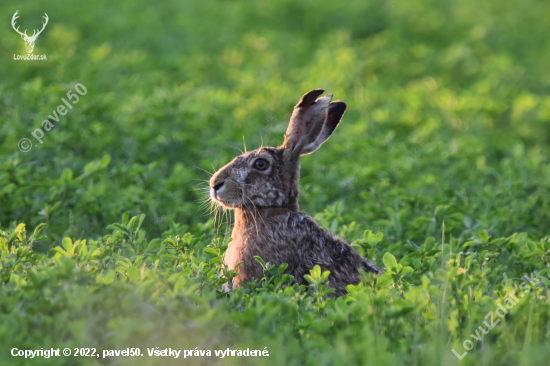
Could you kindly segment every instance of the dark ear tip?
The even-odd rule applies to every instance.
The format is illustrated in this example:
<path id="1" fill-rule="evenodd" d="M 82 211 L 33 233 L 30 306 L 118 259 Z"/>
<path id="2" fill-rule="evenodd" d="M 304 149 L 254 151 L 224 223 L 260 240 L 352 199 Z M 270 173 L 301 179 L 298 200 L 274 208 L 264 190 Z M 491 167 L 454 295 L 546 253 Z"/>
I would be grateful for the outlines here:
<path id="1" fill-rule="evenodd" d="M 298 103 L 295 107 L 295 108 L 307 106 L 313 104 L 318 97 L 322 94 L 324 93 L 324 89 L 313 89 L 303 95 Z"/>
<path id="2" fill-rule="evenodd" d="M 343 108 L 347 107 L 347 105 L 344 101 L 338 100 L 334 101 L 333 100 L 330 104 L 331 106 L 334 105 L 339 105 L 345 107 Z"/>
<path id="3" fill-rule="evenodd" d="M 343 114 L 347 108 L 347 104 L 345 102 L 338 100 L 337 101 L 331 102 L 329 106 L 329 113 L 333 113 L 334 112 L 338 113 Z"/>
<path id="4" fill-rule="evenodd" d="M 331 132 L 335 129 L 341 120 L 347 107 L 346 103 L 342 101 L 336 101 L 329 104 L 329 108 L 326 123 L 327 127 L 329 127 Z"/>
<path id="5" fill-rule="evenodd" d="M 324 93 L 324 89 L 323 89 L 317 88 L 319 89 L 313 89 L 306 93 L 303 97 L 307 96 L 309 97 L 311 95 L 315 97 L 316 98 L 320 96 L 320 95 Z"/>

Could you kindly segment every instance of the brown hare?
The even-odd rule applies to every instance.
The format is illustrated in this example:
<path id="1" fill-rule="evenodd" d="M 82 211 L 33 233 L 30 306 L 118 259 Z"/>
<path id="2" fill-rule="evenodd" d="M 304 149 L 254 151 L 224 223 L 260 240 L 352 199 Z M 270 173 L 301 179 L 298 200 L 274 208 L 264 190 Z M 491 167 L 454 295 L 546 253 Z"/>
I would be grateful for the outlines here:
<path id="1" fill-rule="evenodd" d="M 299 284 L 306 284 L 304 277 L 315 265 L 330 271 L 329 285 L 335 288 L 334 297 L 347 294 L 346 285 L 359 283 L 359 268 L 379 274 L 384 272 L 367 259 L 362 257 L 346 242 L 323 229 L 307 214 L 299 211 L 298 203 L 300 168 L 300 156 L 314 152 L 327 140 L 338 125 L 347 107 L 343 101 L 331 102 L 332 94 L 318 98 L 325 90 L 314 89 L 304 95 L 294 108 L 282 147 L 264 147 L 243 154 L 216 172 L 210 179 L 210 196 L 213 201 L 235 211 L 235 223 L 232 233 L 232 240 L 226 252 L 225 262 L 229 269 L 234 269 L 239 262 L 243 262 L 237 269 L 238 275 L 233 280 L 233 286 L 238 288 L 240 283 L 263 278 L 262 266 L 253 257 L 260 256 L 265 262 L 278 266 L 283 263 L 288 263 L 288 270 Z"/>

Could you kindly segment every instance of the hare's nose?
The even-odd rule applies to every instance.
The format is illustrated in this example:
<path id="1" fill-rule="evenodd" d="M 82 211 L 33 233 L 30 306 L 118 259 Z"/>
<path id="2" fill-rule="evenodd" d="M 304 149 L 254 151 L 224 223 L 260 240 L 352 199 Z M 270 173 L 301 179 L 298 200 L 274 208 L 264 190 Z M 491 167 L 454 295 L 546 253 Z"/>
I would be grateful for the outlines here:
<path id="1" fill-rule="evenodd" d="M 223 180 L 222 182 L 214 182 L 210 191 L 210 194 L 212 198 L 217 200 L 219 191 L 220 191 L 224 184 Z"/>
<path id="2" fill-rule="evenodd" d="M 222 168 L 213 175 L 210 179 L 210 186 L 211 190 L 216 191 L 214 192 L 221 190 L 224 185 L 225 180 L 228 178 L 231 172 L 230 170 Z"/>

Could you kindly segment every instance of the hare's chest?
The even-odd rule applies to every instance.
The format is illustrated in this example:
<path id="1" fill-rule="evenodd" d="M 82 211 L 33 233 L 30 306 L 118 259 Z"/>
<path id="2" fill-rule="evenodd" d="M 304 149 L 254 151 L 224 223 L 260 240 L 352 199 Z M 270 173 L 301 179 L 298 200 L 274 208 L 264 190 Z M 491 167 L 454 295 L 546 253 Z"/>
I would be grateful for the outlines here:
<path id="1" fill-rule="evenodd" d="M 225 262 L 229 269 L 234 269 L 238 263 L 243 262 L 237 269 L 244 281 L 248 281 L 253 278 L 260 279 L 263 277 L 263 271 L 261 266 L 254 257 L 258 256 L 262 258 L 264 262 L 277 266 L 286 263 L 292 266 L 297 259 L 296 245 L 297 244 L 280 235 L 268 236 L 257 235 L 256 233 L 242 233 L 245 235 L 235 235 L 226 252 L 225 258 Z"/>
<path id="2" fill-rule="evenodd" d="M 233 237 L 231 242 L 228 247 L 225 254 L 225 263 L 229 269 L 234 269 L 238 263 L 242 261 L 243 255 L 243 247 L 241 238 L 235 238 Z"/>

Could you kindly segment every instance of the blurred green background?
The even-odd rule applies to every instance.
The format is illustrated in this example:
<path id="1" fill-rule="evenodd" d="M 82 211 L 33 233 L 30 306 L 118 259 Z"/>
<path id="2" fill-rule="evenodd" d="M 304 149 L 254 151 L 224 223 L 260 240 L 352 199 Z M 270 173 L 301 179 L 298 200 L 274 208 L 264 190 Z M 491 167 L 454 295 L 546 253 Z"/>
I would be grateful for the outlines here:
<path id="1" fill-rule="evenodd" d="M 101 248 L 122 214 L 146 215 L 131 253 L 112 251 L 135 265 L 138 254 L 155 275 L 149 280 L 158 284 L 165 280 L 154 258 L 146 258 L 168 236 L 194 233 L 198 248 L 219 237 L 207 211 L 199 209 L 205 179 L 243 150 L 281 143 L 292 109 L 303 92 L 320 87 L 349 104 L 344 119 L 332 138 L 315 154 L 302 158 L 301 209 L 316 217 L 324 227 L 363 247 L 381 267 L 383 253 L 391 252 L 401 264 L 415 268 L 408 285 L 422 291 L 422 275 L 435 281 L 439 268 L 443 304 L 448 304 L 441 283 L 448 283 L 454 294 L 456 322 L 442 312 L 413 306 L 412 320 L 394 333 L 390 324 L 362 334 L 365 326 L 334 328 L 328 340 L 300 353 L 300 346 L 325 334 L 304 335 L 298 326 L 305 316 L 277 321 L 274 314 L 256 314 L 276 336 L 265 336 L 279 358 L 271 364 L 369 364 L 369 358 L 385 364 L 434 364 L 459 362 L 449 351 L 454 341 L 459 346 L 495 302 L 479 304 L 477 321 L 463 304 L 479 300 L 467 283 L 453 288 L 458 273 L 444 264 L 452 259 L 457 272 L 470 253 L 480 273 L 470 279 L 491 302 L 504 294 L 508 277 L 545 269 L 549 262 L 550 204 L 550 83 L 549 2 L 540 0 L 386 1 L 211 1 L 46 1 L 20 2 L 4 0 L 0 5 L 0 228 L 11 233 L 23 222 L 29 234 L 42 222 L 44 236 L 25 249 L 26 256 L 18 255 L 6 238 L 2 264 L 5 296 L 12 296 L 2 315 L 11 320 L 22 304 L 34 304 L 37 314 L 42 313 L 36 299 L 46 299 L 40 280 L 30 289 L 10 275 L 17 273 L 27 280 L 34 267 L 62 272 L 38 275 L 53 286 L 68 275 L 54 259 L 53 247 L 62 245 L 62 238 L 85 239 Z M 460 362 L 490 363 L 497 353 L 502 364 L 531 364 L 548 352 L 545 343 L 550 315 L 545 291 L 529 300 L 539 311 L 536 322 L 529 310 L 514 320 L 507 344 L 496 330 L 488 345 L 476 345 L 477 354 Z M 83 83 L 88 93 L 27 153 L 19 152 L 18 141 L 28 137 L 47 118 L 76 83 Z M 43 320 L 21 317 L 38 339 L 49 336 L 60 345 L 63 340 L 83 341 L 75 334 L 103 334 L 101 329 L 68 331 L 90 317 L 67 319 L 54 331 Z M 24 43 L 10 25 L 11 16 L 19 9 L 21 29 L 39 28 L 45 11 L 50 21 L 36 42 L 34 54 L 47 54 L 47 61 L 14 61 L 13 54 L 25 54 Z M 214 335 L 201 335 L 204 342 L 235 328 L 245 342 L 256 337 L 253 323 L 230 318 L 237 307 L 218 316 L 230 324 Z M 57 308 L 59 317 L 85 305 L 70 302 L 88 292 L 100 304 L 104 300 L 83 281 L 72 296 Z M 435 236 L 432 262 L 412 263 L 411 253 L 420 253 Z M 436 317 L 447 334 L 430 336 L 415 333 Z M 107 293 L 134 293 L 122 272 Z M 188 316 L 177 309 L 176 296 L 165 303 L 184 324 Z M 386 288 L 405 298 L 398 276 Z M 178 273 L 178 259 L 164 258 L 167 272 Z M 9 340 L 19 322 L 0 330 L 0 339 Z M 367 306 L 369 295 L 355 306 L 373 316 L 381 315 Z M 371 242 L 364 230 L 383 233 L 383 241 Z M 269 301 L 294 302 L 269 292 Z M 105 262 L 91 274 L 108 273 Z M 72 256 L 83 271 L 87 260 Z M 365 346 L 376 355 L 359 357 Z M 200 296 L 206 309 L 215 306 Z M 529 323 L 533 329 L 513 328 Z"/>

